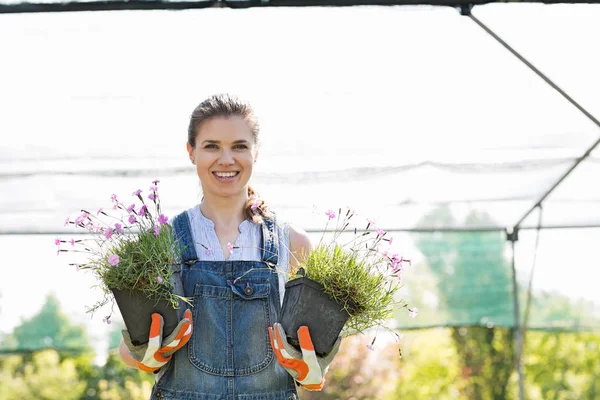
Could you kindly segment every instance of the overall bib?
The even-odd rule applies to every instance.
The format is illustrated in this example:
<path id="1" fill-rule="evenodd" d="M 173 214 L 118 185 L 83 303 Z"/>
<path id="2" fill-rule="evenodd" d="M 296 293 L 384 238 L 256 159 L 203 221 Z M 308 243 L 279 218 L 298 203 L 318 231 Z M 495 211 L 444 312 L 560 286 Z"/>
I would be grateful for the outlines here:
<path id="1" fill-rule="evenodd" d="M 274 268 L 277 264 L 279 251 L 277 228 L 273 220 L 266 219 L 262 227 L 262 243 L 257 244 L 262 250 L 262 261 L 202 261 L 197 257 L 187 212 L 183 212 L 173 219 L 174 236 L 183 247 L 181 273 L 185 297 L 193 297 L 193 333 L 188 343 L 173 354 L 173 359 L 159 371 L 151 396 L 152 400 L 172 399 L 183 400 L 298 400 L 294 379 L 277 362 L 269 342 L 268 327 L 278 321 L 281 310 L 278 275 Z"/>

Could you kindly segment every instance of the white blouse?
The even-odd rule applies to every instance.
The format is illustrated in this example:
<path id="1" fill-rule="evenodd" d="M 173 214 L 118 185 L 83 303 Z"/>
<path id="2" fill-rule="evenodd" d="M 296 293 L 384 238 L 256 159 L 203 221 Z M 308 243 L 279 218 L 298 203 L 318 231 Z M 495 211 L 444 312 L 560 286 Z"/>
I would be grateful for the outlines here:
<path id="1" fill-rule="evenodd" d="M 196 253 L 199 260 L 208 261 L 226 261 L 221 246 L 215 231 L 213 222 L 202 214 L 200 206 L 196 205 L 187 211 L 189 217 Z M 262 261 L 262 251 L 259 247 L 262 242 L 262 226 L 249 220 L 244 220 L 238 228 L 240 233 L 235 241 L 233 251 L 227 261 Z M 289 224 L 277 222 L 276 227 L 279 239 L 279 251 L 277 269 L 279 280 L 280 301 L 283 302 L 285 288 L 289 267 Z"/>

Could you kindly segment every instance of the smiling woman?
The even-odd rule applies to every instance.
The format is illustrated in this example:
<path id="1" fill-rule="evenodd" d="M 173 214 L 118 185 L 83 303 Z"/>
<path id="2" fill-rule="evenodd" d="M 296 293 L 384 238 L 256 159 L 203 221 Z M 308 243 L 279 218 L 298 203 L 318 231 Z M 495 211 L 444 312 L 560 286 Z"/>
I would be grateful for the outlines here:
<path id="1" fill-rule="evenodd" d="M 150 349 L 133 348 L 126 340 L 121 346 L 123 361 L 139 368 L 150 365 L 158 377 L 151 398 L 167 398 L 272 400 L 297 399 L 296 382 L 308 390 L 318 390 L 323 387 L 325 371 L 338 350 L 318 359 L 314 351 L 290 360 L 276 359 L 273 342 L 269 339 L 269 328 L 279 321 L 288 271 L 302 261 L 312 247 L 307 232 L 276 220 L 275 214 L 250 186 L 259 147 L 259 127 L 252 108 L 234 97 L 227 95 L 215 95 L 200 103 L 192 113 L 188 129 L 187 152 L 199 178 L 203 193 L 202 202 L 173 218 L 173 233 L 183 249 L 181 275 L 185 294 L 194 297 L 193 308 L 185 315 L 192 333 L 188 343 L 182 344 L 190 332 L 181 332 L 182 341 L 174 348 L 155 343 Z M 151 328 L 151 340 L 159 337 L 160 322 L 157 317 L 155 329 Z M 311 342 L 309 330 L 305 327 L 304 337 Z M 135 354 L 145 354 L 141 360 Z"/>

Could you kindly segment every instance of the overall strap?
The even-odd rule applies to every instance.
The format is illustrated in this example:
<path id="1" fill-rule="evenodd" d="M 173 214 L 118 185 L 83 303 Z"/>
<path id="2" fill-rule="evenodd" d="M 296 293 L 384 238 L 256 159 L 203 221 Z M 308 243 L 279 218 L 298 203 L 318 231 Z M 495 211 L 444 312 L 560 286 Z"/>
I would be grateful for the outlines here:
<path id="1" fill-rule="evenodd" d="M 175 217 L 172 224 L 174 236 L 176 244 L 180 246 L 182 259 L 181 262 L 186 265 L 193 265 L 198 259 L 196 252 L 192 234 L 191 233 L 191 227 L 187 211 L 184 211 Z"/>
<path id="2" fill-rule="evenodd" d="M 277 266 L 278 262 L 279 244 L 278 230 L 277 229 L 275 214 L 273 213 L 271 217 L 264 217 L 261 225 L 262 229 L 262 261 L 266 263 L 268 266 L 273 268 Z"/>

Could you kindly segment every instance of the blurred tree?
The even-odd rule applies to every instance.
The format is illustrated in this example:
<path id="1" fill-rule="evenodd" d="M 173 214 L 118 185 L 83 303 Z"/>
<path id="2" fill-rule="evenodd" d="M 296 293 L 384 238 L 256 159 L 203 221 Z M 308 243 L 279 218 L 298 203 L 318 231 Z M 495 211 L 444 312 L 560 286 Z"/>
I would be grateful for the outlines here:
<path id="1" fill-rule="evenodd" d="M 76 326 L 71 324 L 67 316 L 62 313 L 58 299 L 53 295 L 49 295 L 46 300 L 39 313 L 28 320 L 23 321 L 19 326 L 15 327 L 12 334 L 8 337 L 3 346 L 5 350 L 24 352 L 30 352 L 42 349 L 50 348 L 54 348 L 60 351 L 82 352 L 91 350 L 88 341 L 87 334 L 83 326 Z"/>
<path id="2" fill-rule="evenodd" d="M 600 334 L 587 333 L 528 332 L 527 337 L 528 345 L 525 350 L 525 373 L 528 391 L 528 398 L 533 399 L 556 400 L 567 400 L 571 399 L 586 400 L 594 400 L 600 398 L 600 364 L 597 359 L 600 351 Z"/>
<path id="3" fill-rule="evenodd" d="M 49 349 L 32 354 L 31 361 L 24 361 L 23 356 L 11 356 L 4 360 L 0 372 L 0 400 L 21 400 L 25 399 L 48 400 L 75 400 L 80 398 L 85 388 L 85 382 L 79 381 L 75 365 L 72 359 L 66 359 L 61 361 L 58 352 L 53 349 Z"/>
<path id="4" fill-rule="evenodd" d="M 443 328 L 406 332 L 402 341 L 404 349 L 401 368 L 398 372 L 397 389 L 394 399 L 445 400 L 455 400 L 461 387 L 460 376 L 461 371 L 459 360 L 452 342 L 451 329 Z"/>
<path id="5" fill-rule="evenodd" d="M 111 326 L 112 328 L 109 332 L 109 354 L 105 363 L 102 367 L 91 366 L 91 360 L 87 360 L 82 356 L 78 357 L 78 370 L 82 379 L 86 381 L 86 389 L 80 400 L 145 400 L 149 398 L 155 376 L 154 374 L 148 373 L 132 368 L 126 366 L 120 358 L 118 348 L 122 337 L 121 331 L 124 327 L 123 321 L 115 320 Z"/>
<path id="6" fill-rule="evenodd" d="M 513 324 L 512 280 L 511 269 L 504 257 L 505 241 L 501 232 L 473 232 L 447 233 L 438 232 L 419 236 L 417 246 L 426 258 L 428 267 L 437 277 L 438 286 L 437 292 L 452 328 L 451 335 L 456 352 L 460 360 L 461 374 L 464 384 L 461 394 L 472 400 L 494 399 L 503 400 L 508 397 L 507 384 L 512 373 L 514 360 L 513 330 L 509 328 L 502 328 Z M 439 225 L 458 226 L 448 207 L 442 206 L 420 220 L 420 226 L 434 227 Z M 471 211 L 464 222 L 465 226 L 474 226 L 488 225 L 492 222 L 486 214 Z"/>

